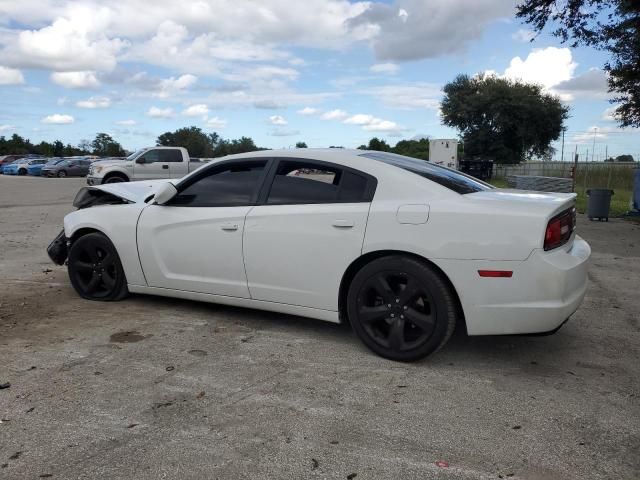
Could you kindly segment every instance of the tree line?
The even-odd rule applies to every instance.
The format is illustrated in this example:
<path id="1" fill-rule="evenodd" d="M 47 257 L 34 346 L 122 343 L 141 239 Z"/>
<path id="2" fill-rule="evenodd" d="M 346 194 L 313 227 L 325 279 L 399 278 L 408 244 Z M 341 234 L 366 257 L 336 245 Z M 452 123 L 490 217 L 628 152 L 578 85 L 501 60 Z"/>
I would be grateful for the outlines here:
<path id="1" fill-rule="evenodd" d="M 16 154 L 20 155 L 31 154 L 42 155 L 48 157 L 65 157 L 83 155 L 112 156 L 115 157 L 124 156 L 125 152 L 122 146 L 109 135 L 105 133 L 98 133 L 93 141 L 82 140 L 77 147 L 68 143 L 65 145 L 62 141 L 58 140 L 51 142 L 42 141 L 36 145 L 29 140 L 15 133 L 10 137 L 0 136 L 0 155 Z"/>

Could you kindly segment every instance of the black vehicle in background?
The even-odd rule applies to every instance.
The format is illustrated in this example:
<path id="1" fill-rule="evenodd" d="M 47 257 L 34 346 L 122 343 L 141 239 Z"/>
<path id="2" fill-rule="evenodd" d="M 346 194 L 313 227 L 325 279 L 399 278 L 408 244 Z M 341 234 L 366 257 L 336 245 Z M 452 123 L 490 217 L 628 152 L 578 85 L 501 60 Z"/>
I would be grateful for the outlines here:
<path id="1" fill-rule="evenodd" d="M 458 170 L 483 181 L 488 181 L 492 178 L 493 172 L 493 160 L 485 159 L 466 159 L 464 160 L 460 160 L 458 166 Z"/>

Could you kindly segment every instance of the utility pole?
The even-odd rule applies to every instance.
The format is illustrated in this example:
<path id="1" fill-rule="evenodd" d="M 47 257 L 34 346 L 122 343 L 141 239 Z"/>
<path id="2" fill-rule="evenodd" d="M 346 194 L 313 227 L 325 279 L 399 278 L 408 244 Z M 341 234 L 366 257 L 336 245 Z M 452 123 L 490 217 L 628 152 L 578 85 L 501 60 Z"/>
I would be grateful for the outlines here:
<path id="1" fill-rule="evenodd" d="M 608 145 L 605 145 L 605 156 L 604 160 L 607 161 L 608 159 Z"/>
<path id="2" fill-rule="evenodd" d="M 597 131 L 597 127 L 594 127 L 593 147 L 592 150 L 592 163 L 594 160 L 595 148 L 595 144 Z"/>
<path id="3" fill-rule="evenodd" d="M 565 161 L 564 160 L 564 155 L 565 137 L 565 127 L 563 127 L 562 130 L 562 139 L 561 158 L 561 162 Z"/>

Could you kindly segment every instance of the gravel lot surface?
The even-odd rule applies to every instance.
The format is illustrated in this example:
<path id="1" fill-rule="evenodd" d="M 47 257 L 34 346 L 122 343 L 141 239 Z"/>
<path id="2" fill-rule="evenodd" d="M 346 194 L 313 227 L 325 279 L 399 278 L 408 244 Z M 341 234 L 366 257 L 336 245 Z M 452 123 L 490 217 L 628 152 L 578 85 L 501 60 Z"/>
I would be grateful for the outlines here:
<path id="1" fill-rule="evenodd" d="M 593 246 L 587 299 L 568 324 L 554 335 L 546 337 L 468 337 L 460 331 L 442 351 L 418 364 L 393 363 L 369 353 L 346 327 L 291 316 L 170 299 L 138 296 L 114 304 L 82 301 L 70 287 L 65 268 L 50 264 L 44 249 L 61 228 L 62 219 L 84 179 L 49 179 L 0 176 L 0 384 L 12 384 L 0 391 L 0 479 L 50 478 L 223 479 L 259 478 L 394 479 L 424 478 L 640 479 L 640 225 L 613 219 L 608 223 L 591 223 L 580 217 L 579 231 Z"/>

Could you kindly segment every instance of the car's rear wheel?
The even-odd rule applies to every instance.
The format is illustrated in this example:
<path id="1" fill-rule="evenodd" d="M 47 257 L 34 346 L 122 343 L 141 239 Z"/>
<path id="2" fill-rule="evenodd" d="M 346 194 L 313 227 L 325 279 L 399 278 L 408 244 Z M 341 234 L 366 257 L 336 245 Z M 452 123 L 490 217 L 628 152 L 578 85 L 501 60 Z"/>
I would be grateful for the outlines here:
<path id="1" fill-rule="evenodd" d="M 72 244 L 68 258 L 68 271 L 71 282 L 74 288 L 81 297 L 91 300 L 110 301 L 124 299 L 128 294 L 126 278 L 117 251 L 109 239 L 101 233 L 90 233 L 79 238 Z"/>
<path id="2" fill-rule="evenodd" d="M 418 360 L 436 351 L 446 343 L 454 331 L 457 315 L 456 300 L 448 284 L 437 271 L 425 263 L 415 259 L 398 255 L 394 255 L 377 259 L 364 266 L 355 276 L 349 288 L 347 299 L 347 313 L 353 329 L 366 346 L 383 357 L 400 361 L 413 361 Z"/>
<path id="3" fill-rule="evenodd" d="M 66 171 L 62 170 L 61 170 L 57 173 L 57 177 L 62 178 L 66 177 L 67 176 Z"/>

